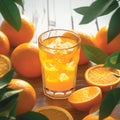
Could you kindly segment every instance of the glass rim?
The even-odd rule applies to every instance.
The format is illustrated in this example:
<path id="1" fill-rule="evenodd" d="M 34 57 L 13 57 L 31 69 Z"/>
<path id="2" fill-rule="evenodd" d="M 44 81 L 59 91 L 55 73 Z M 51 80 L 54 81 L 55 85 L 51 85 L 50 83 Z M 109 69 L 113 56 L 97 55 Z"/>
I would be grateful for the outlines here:
<path id="1" fill-rule="evenodd" d="M 81 39 L 79 35 L 73 31 L 72 30 L 62 29 L 50 29 L 52 30 L 48 30 L 40 34 L 38 38 L 38 44 L 39 44 L 43 47 L 48 49 L 57 50 L 62 50 L 71 49 L 79 45 L 80 45 L 81 41 Z M 77 41 L 77 40 L 79 41 L 75 43 L 77 44 L 74 44 L 74 45 L 70 47 L 60 48 L 54 48 L 48 47 L 43 44 L 42 45 L 41 39 L 42 35 L 46 34 L 47 33 L 51 31 L 64 31 L 69 32 L 75 35 L 77 37 L 75 38 L 79 38 L 75 40 Z M 56 37 L 60 37 L 60 35 L 56 35 Z M 50 38 L 52 38 L 51 36 Z M 49 37 L 48 36 L 48 38 L 49 38 Z M 74 39 L 73 38 L 73 40 L 74 40 Z"/>

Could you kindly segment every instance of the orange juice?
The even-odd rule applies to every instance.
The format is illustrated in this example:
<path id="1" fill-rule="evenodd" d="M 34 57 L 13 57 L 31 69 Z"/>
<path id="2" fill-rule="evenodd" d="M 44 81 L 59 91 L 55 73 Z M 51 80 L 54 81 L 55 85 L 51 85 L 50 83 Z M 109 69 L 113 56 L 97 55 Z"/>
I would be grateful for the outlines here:
<path id="1" fill-rule="evenodd" d="M 47 90 L 43 92 L 46 94 L 49 94 L 47 93 L 54 94 L 51 96 L 55 96 L 59 94 L 64 97 L 67 91 L 67 94 L 71 93 L 75 87 L 76 79 L 77 67 L 79 59 L 80 46 L 78 44 L 78 39 L 72 39 L 68 37 L 64 36 L 55 36 L 48 38 L 43 41 L 41 44 L 39 40 L 39 43 L 40 59 L 42 67 L 42 71 L 43 87 Z"/>

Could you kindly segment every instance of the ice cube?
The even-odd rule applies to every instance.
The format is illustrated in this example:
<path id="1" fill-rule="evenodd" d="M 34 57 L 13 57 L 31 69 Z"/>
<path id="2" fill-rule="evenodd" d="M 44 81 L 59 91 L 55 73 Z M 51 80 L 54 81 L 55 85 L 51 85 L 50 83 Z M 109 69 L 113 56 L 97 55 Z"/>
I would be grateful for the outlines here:
<path id="1" fill-rule="evenodd" d="M 68 75 L 65 73 L 61 73 L 60 76 L 60 81 L 63 82 L 69 79 Z"/>

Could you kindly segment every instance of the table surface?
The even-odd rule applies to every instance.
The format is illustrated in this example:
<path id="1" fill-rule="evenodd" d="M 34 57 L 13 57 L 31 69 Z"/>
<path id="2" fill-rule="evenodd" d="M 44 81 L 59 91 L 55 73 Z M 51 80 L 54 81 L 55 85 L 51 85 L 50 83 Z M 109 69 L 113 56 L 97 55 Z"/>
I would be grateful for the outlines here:
<path id="1" fill-rule="evenodd" d="M 23 79 L 27 81 L 35 88 L 37 95 L 37 99 L 36 104 L 33 109 L 34 111 L 37 108 L 42 107 L 40 106 L 45 106 L 50 105 L 59 106 L 64 108 L 70 112 L 74 119 L 75 120 L 82 120 L 83 117 L 89 113 L 85 112 L 82 112 L 75 109 L 71 106 L 67 99 L 52 99 L 44 95 L 42 87 L 42 81 L 41 77 L 35 79 L 31 79 L 23 78 L 19 76 L 17 77 Z M 77 77 L 76 88 L 75 88 L 76 90 L 81 88 L 87 86 L 87 85 L 84 78 L 84 74 L 85 70 L 91 66 L 91 63 L 89 63 L 84 65 L 80 65 L 78 66 Z"/>

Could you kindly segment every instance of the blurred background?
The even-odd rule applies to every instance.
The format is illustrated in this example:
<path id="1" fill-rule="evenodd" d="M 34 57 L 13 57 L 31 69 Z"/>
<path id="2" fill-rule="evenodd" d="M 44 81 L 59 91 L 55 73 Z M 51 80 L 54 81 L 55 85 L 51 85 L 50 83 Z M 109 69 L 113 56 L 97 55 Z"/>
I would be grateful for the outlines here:
<path id="1" fill-rule="evenodd" d="M 82 15 L 79 14 L 74 11 L 74 9 L 83 6 L 88 6 L 94 1 L 92 0 L 30 0 L 32 1 L 27 0 L 23 0 L 24 5 L 24 9 L 20 8 L 21 13 L 24 14 L 29 17 L 30 20 L 33 21 L 33 22 L 35 26 L 35 34 L 33 38 L 33 41 L 37 41 L 39 35 L 43 32 L 47 30 L 56 28 L 69 29 L 74 29 L 77 31 L 81 31 L 91 33 L 94 35 L 96 34 L 97 30 L 96 24 L 96 20 L 88 24 L 80 25 L 79 24 L 82 18 Z M 97 22 L 100 29 L 103 26 L 108 24 L 111 14 L 110 15 L 104 16 L 97 19 Z M 2 16 L 0 16 L 0 22 L 3 20 Z"/>

